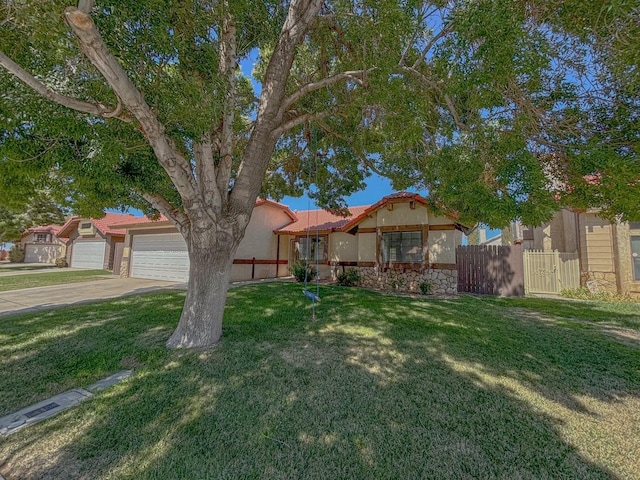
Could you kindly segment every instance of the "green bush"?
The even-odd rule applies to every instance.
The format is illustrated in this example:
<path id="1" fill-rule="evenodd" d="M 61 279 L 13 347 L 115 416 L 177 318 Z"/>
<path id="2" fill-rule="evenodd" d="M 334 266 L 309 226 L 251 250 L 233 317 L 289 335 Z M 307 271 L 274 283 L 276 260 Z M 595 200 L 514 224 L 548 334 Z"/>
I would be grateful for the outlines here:
<path id="1" fill-rule="evenodd" d="M 422 295 L 430 295 L 432 292 L 432 283 L 429 281 L 424 281 L 419 284 L 420 291 Z"/>
<path id="2" fill-rule="evenodd" d="M 69 266 L 65 257 L 60 257 L 55 260 L 55 266 L 61 268 Z"/>
<path id="3" fill-rule="evenodd" d="M 311 265 L 306 262 L 300 261 L 302 262 L 296 262 L 291 265 L 290 270 L 292 274 L 296 279 L 299 282 L 311 281 L 315 278 L 317 274 L 317 270 L 315 266 Z"/>
<path id="4" fill-rule="evenodd" d="M 337 277 L 337 285 L 342 286 L 348 287 L 355 286 L 360 280 L 360 274 L 354 269 L 352 268 L 338 274 Z"/>
<path id="5" fill-rule="evenodd" d="M 13 245 L 10 250 L 9 253 L 9 258 L 10 262 L 16 263 L 20 263 L 24 261 L 25 255 L 25 251 L 20 248 L 16 245 Z"/>

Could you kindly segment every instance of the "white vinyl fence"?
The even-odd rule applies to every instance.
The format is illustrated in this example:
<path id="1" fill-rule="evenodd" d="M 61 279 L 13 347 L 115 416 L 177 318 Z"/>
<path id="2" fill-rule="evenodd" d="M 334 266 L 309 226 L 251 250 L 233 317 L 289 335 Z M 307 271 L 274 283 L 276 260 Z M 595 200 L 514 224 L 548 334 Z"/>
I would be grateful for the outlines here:
<path id="1" fill-rule="evenodd" d="M 550 252 L 546 252 L 531 250 L 525 250 L 523 253 L 525 294 L 558 294 L 565 289 L 570 289 L 579 288 L 580 282 L 579 262 L 577 253 L 561 253 L 557 251 Z"/>

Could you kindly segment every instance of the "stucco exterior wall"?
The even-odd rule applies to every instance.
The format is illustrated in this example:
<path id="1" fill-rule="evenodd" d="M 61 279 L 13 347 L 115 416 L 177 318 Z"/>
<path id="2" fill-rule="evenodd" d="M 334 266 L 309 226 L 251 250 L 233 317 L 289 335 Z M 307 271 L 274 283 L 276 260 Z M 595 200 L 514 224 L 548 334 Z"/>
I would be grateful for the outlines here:
<path id="1" fill-rule="evenodd" d="M 456 264 L 455 248 L 462 243 L 462 233 L 457 230 L 431 230 L 428 236 L 429 263 L 452 264 Z"/>
<path id="2" fill-rule="evenodd" d="M 376 262 L 376 247 L 377 237 L 376 233 L 357 233 L 358 245 L 358 262 Z"/>
<path id="3" fill-rule="evenodd" d="M 263 204 L 255 207 L 245 233 L 244 237 L 240 243 L 235 258 L 238 259 L 250 259 L 254 258 L 264 260 L 275 260 L 277 253 L 277 236 L 273 234 L 273 231 L 282 227 L 291 222 L 290 217 L 280 208 L 267 204 Z M 275 273 L 275 266 L 272 266 L 272 277 Z"/>
<path id="4" fill-rule="evenodd" d="M 359 228 L 375 228 L 377 225 L 377 219 L 375 213 L 366 218 L 359 224 Z"/>
<path id="5" fill-rule="evenodd" d="M 333 262 L 358 262 L 358 250 L 359 244 L 358 235 L 353 235 L 346 233 L 336 232 L 329 235 L 329 260 Z"/>
<path id="6" fill-rule="evenodd" d="M 418 225 L 427 224 L 429 219 L 428 218 L 427 209 L 421 204 L 417 204 L 414 209 L 410 209 L 410 203 L 395 203 L 392 210 L 388 210 L 385 206 L 381 208 L 375 213 L 376 217 L 376 224 L 380 227 L 385 226 L 408 225 Z"/>

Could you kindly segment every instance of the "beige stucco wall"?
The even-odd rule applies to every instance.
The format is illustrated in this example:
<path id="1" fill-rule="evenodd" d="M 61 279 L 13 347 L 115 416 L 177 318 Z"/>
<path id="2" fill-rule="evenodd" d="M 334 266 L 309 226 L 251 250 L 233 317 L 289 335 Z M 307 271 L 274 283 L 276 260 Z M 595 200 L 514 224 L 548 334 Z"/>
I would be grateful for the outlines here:
<path id="1" fill-rule="evenodd" d="M 358 236 L 340 232 L 334 232 L 329 237 L 329 260 L 333 262 L 341 261 L 346 262 L 358 262 Z"/>
<path id="2" fill-rule="evenodd" d="M 272 231 L 283 227 L 291 222 L 291 218 L 280 208 L 269 204 L 263 204 L 254 208 L 252 215 L 246 230 L 245 235 L 238 248 L 235 259 L 251 259 L 253 258 L 265 260 L 275 260 L 277 252 L 277 237 Z M 275 266 L 272 267 L 271 277 L 275 275 Z"/>
<path id="3" fill-rule="evenodd" d="M 413 225 L 420 224 L 427 224 L 429 221 L 426 207 L 421 204 L 417 204 L 414 209 L 410 209 L 410 203 L 397 203 L 393 205 L 393 209 L 390 212 L 385 206 L 376 211 L 376 220 L 377 226 Z"/>
<path id="4" fill-rule="evenodd" d="M 377 227 L 377 220 L 375 212 L 373 215 L 369 216 L 362 221 L 358 226 L 360 228 L 373 228 Z"/>
<path id="5" fill-rule="evenodd" d="M 357 233 L 358 243 L 358 256 L 357 260 L 360 262 L 376 262 L 376 253 L 377 233 Z"/>
<path id="6" fill-rule="evenodd" d="M 454 219 L 444 216 L 437 216 L 433 214 L 429 214 L 428 217 L 428 223 L 431 225 L 449 225 L 454 223 Z"/>
<path id="7" fill-rule="evenodd" d="M 429 232 L 428 242 L 429 254 L 429 263 L 454 264 L 456 263 L 455 251 L 456 247 L 462 243 L 462 233 L 457 230 L 448 230 L 440 231 L 436 230 Z"/>

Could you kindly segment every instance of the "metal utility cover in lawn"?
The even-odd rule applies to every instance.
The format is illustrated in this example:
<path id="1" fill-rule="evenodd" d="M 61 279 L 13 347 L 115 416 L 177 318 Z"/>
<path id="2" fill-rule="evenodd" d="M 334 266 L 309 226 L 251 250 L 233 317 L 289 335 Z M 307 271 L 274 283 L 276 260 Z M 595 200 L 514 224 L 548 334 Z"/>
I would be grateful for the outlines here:
<path id="1" fill-rule="evenodd" d="M 87 389 L 92 392 L 96 392 L 104 390 L 129 377 L 133 374 L 133 370 L 124 370 L 116 373 L 110 376 L 96 382 L 88 386 Z"/>
<path id="2" fill-rule="evenodd" d="M 41 421 L 54 416 L 61 412 L 70 408 L 76 405 L 82 401 L 93 396 L 89 391 L 77 388 L 54 396 L 28 407 L 22 409 L 12 414 L 0 418 L 0 436 L 7 436 L 27 426 Z"/>

